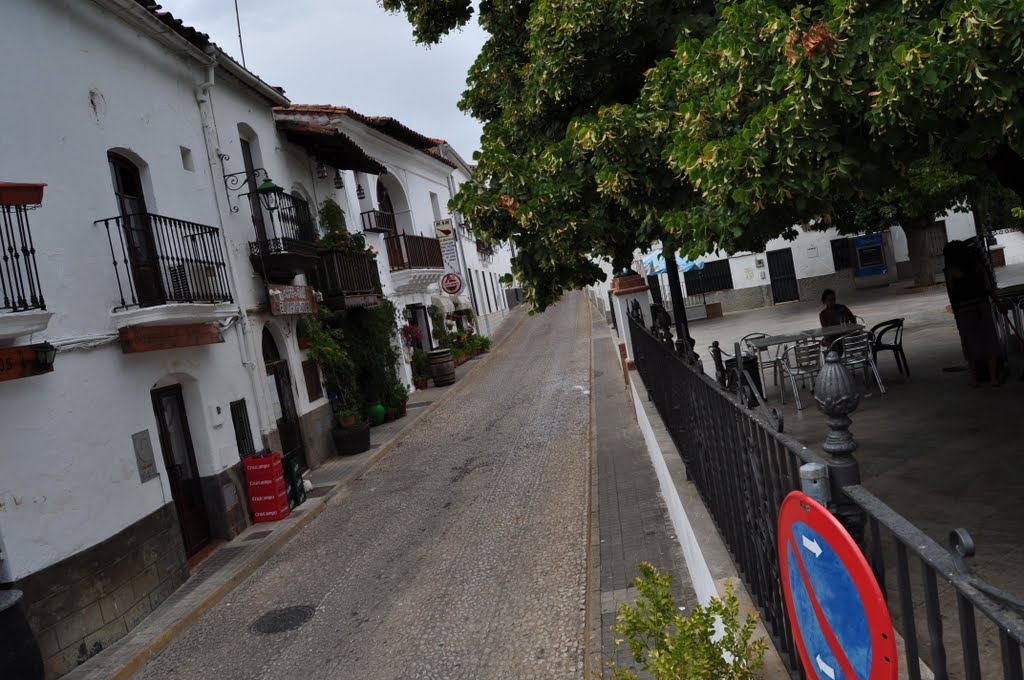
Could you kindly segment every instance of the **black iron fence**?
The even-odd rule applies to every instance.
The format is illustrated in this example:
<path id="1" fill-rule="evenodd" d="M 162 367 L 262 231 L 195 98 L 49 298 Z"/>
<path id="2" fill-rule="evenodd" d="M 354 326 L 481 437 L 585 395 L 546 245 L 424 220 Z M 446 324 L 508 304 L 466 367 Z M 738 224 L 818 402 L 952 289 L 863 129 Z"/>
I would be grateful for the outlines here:
<path id="1" fill-rule="evenodd" d="M 636 366 L 644 385 L 684 461 L 688 475 L 699 492 L 732 555 L 740 575 L 759 608 L 766 627 L 794 678 L 803 678 L 784 603 L 776 549 L 778 510 L 787 493 L 801 488 L 800 467 L 806 463 L 820 463 L 836 469 L 836 459 L 822 455 L 781 431 L 781 420 L 755 409 L 702 372 L 699 364 L 689 365 L 676 353 L 669 335 L 661 328 L 650 330 L 632 314 L 628 319 Z M 955 551 L 948 551 L 860 485 L 835 485 L 846 513 L 839 520 L 856 525 L 850 533 L 858 539 L 884 593 L 906 657 L 906 677 L 915 680 L 922 678 L 977 680 L 995 678 L 1022 680 L 1020 647 L 1024 638 L 1024 602 L 977 578 L 963 559 L 974 552 L 969 536 L 962 529 L 955 533 Z M 724 383 L 741 385 L 750 379 L 742 377 Z"/>
<path id="2" fill-rule="evenodd" d="M 33 242 L 28 218 L 29 208 L 21 205 L 1 205 L 0 210 L 0 293 L 2 297 L 0 309 L 15 312 L 33 309 L 46 310 L 40 283 Z"/>
<path id="3" fill-rule="evenodd" d="M 311 256 L 315 256 L 314 244 L 317 238 L 316 224 L 307 202 L 301 198 L 281 191 L 268 196 L 253 192 L 245 194 L 249 202 L 257 239 L 250 243 L 250 254 L 254 256 L 266 256 L 299 252 Z M 273 206 L 272 210 L 264 206 L 264 201 Z"/>
<path id="4" fill-rule="evenodd" d="M 401 234 L 385 238 L 386 249 L 391 271 L 420 268 L 444 268 L 444 263 L 439 239 L 409 234 Z"/>
<path id="5" fill-rule="evenodd" d="M 189 303 L 216 303 L 233 301 L 218 228 L 148 213 L 135 213 L 96 221 L 105 228 L 120 296 L 120 309 L 136 306 L 155 306 L 170 302 Z"/>

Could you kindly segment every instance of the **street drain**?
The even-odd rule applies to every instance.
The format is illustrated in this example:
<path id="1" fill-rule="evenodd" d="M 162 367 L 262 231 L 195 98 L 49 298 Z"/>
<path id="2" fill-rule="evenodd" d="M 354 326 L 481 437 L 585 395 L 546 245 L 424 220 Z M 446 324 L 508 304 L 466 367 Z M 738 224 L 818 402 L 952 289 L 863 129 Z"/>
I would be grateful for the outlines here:
<path id="1" fill-rule="evenodd" d="M 314 613 L 314 608 L 309 606 L 291 606 L 268 611 L 251 624 L 249 628 L 251 633 L 264 635 L 275 634 L 297 629 L 310 619 Z"/>

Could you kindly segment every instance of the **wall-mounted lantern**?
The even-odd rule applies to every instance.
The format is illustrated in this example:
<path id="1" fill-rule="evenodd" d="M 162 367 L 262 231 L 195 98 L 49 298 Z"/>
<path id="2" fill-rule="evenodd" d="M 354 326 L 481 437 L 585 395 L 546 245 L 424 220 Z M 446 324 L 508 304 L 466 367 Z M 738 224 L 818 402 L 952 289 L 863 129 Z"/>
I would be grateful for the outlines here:
<path id="1" fill-rule="evenodd" d="M 261 203 L 265 209 L 272 212 L 279 207 L 279 197 L 283 189 L 277 185 L 268 177 L 255 189 L 259 195 Z"/>
<path id="2" fill-rule="evenodd" d="M 328 171 L 326 167 L 322 162 L 318 162 L 316 168 L 316 177 L 321 180 L 328 178 Z"/>
<path id="3" fill-rule="evenodd" d="M 339 190 L 344 188 L 344 180 L 341 171 L 338 169 L 336 169 L 334 179 L 334 187 Z"/>
<path id="4" fill-rule="evenodd" d="M 36 367 L 39 372 L 47 372 L 51 370 L 54 364 L 57 350 L 53 345 L 48 342 L 43 343 L 32 346 L 35 353 Z"/>

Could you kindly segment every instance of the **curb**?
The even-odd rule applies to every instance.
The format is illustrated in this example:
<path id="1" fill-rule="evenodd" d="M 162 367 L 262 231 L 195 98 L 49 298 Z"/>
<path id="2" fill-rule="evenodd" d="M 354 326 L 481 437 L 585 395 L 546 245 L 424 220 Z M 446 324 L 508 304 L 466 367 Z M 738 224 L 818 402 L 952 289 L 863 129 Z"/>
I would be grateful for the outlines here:
<path id="1" fill-rule="evenodd" d="M 265 545 L 249 560 L 242 564 L 238 571 L 201 600 L 181 618 L 174 622 L 108 676 L 109 680 L 125 680 L 137 672 L 182 633 L 192 626 L 198 619 L 277 553 L 279 549 L 327 508 L 328 504 L 343 496 L 344 491 L 352 482 L 365 474 L 412 432 L 412 425 L 442 406 L 451 394 L 455 393 L 476 370 L 485 365 L 504 349 L 509 339 L 519 332 L 528 315 L 522 314 L 513 327 L 498 340 L 482 361 L 478 359 L 475 366 L 471 366 L 457 383 L 443 393 L 414 420 L 409 425 L 398 432 L 361 465 L 324 495 L 321 503 L 305 512 L 301 518 Z M 75 670 L 84 673 L 89 673 L 84 665 Z M 131 635 L 130 631 L 122 640 L 127 641 Z"/>

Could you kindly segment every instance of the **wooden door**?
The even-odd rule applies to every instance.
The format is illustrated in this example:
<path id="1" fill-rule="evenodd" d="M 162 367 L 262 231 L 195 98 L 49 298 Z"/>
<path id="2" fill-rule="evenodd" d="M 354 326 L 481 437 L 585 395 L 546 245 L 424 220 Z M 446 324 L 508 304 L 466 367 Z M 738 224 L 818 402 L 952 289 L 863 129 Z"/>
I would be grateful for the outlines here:
<path id="1" fill-rule="evenodd" d="M 166 300 L 159 264 L 159 256 L 149 217 L 147 213 L 140 175 L 137 167 L 125 158 L 110 153 L 108 160 L 112 181 L 122 223 L 123 245 L 128 258 L 134 293 L 140 307 L 164 304 Z"/>
<path id="2" fill-rule="evenodd" d="M 263 208 L 256 189 L 260 180 L 256 173 L 250 143 L 244 139 L 239 139 L 243 160 L 243 164 L 246 175 L 248 194 L 253 221 L 258 241 L 267 241 L 267 234 L 263 212 Z"/>
<path id="3" fill-rule="evenodd" d="M 181 528 L 185 549 L 188 556 L 192 556 L 210 541 L 210 531 L 195 456 L 180 385 L 174 385 L 152 391 L 152 399 L 158 426 L 159 438 L 172 495 Z"/>
<path id="4" fill-rule="evenodd" d="M 295 404 L 291 377 L 286 360 L 281 357 L 275 341 L 266 327 L 263 332 L 262 347 L 268 385 L 281 442 L 282 456 L 286 458 L 294 458 L 298 460 L 300 469 L 304 471 L 308 469 L 299 418 Z"/>
<path id="5" fill-rule="evenodd" d="M 786 248 L 767 252 L 768 267 L 774 304 L 791 301 L 799 300 L 799 292 L 791 248 Z"/>

